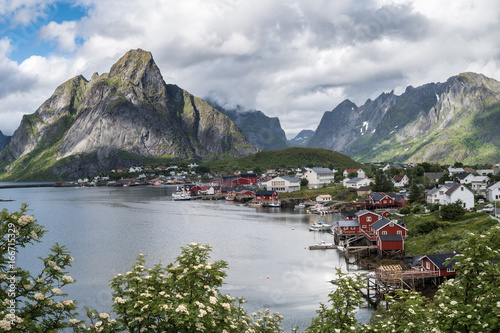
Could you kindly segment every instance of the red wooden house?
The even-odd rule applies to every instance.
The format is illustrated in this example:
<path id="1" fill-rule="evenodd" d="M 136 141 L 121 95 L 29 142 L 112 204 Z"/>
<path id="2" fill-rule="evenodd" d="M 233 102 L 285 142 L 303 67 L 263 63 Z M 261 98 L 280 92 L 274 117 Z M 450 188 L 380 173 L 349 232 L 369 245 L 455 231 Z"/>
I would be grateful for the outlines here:
<path id="1" fill-rule="evenodd" d="M 443 277 L 451 277 L 457 275 L 453 267 L 457 261 L 456 256 L 460 253 L 449 253 L 447 254 L 443 254 L 425 255 L 422 259 L 422 267 L 424 270 L 438 272 L 438 276 Z"/>
<path id="2" fill-rule="evenodd" d="M 251 184 L 257 184 L 258 182 L 258 177 L 256 174 L 252 173 L 248 173 L 244 174 L 240 174 L 239 177 L 241 182 L 246 182 L 250 185 Z"/>
<path id="3" fill-rule="evenodd" d="M 360 232 L 360 224 L 355 220 L 341 220 L 337 222 L 336 230 L 335 230 L 338 235 L 346 235 L 359 234 Z"/>
<path id="4" fill-rule="evenodd" d="M 247 198 L 255 198 L 256 195 L 255 192 L 247 189 L 242 189 L 244 190 L 236 191 L 234 195 L 240 199 Z"/>
<path id="5" fill-rule="evenodd" d="M 383 192 L 374 192 L 370 194 L 366 200 L 367 204 L 371 206 L 380 207 L 385 207 L 396 206 L 395 198 L 394 198 Z"/>
<path id="6" fill-rule="evenodd" d="M 398 224 L 394 221 L 392 221 L 386 218 L 382 218 L 371 225 L 370 229 L 367 231 L 363 230 L 363 234 L 371 241 L 376 241 L 378 235 L 400 235 L 404 239 L 406 238 L 407 230 L 406 228 Z"/>
<path id="7" fill-rule="evenodd" d="M 403 251 L 404 249 L 404 240 L 402 236 L 398 234 L 394 235 L 377 235 L 376 239 L 377 243 L 377 249 L 380 251 Z"/>
<path id="8" fill-rule="evenodd" d="M 360 225 L 360 228 L 364 230 L 369 230 L 370 226 L 375 222 L 381 219 L 383 217 L 382 216 L 374 212 L 366 210 L 361 210 L 363 211 L 360 211 L 355 214 L 358 221 Z"/>
<path id="9" fill-rule="evenodd" d="M 267 191 L 261 190 L 263 191 L 256 191 L 255 196 L 256 194 L 255 200 L 258 202 L 278 202 L 279 200 L 279 196 L 278 192 L 274 191 Z"/>

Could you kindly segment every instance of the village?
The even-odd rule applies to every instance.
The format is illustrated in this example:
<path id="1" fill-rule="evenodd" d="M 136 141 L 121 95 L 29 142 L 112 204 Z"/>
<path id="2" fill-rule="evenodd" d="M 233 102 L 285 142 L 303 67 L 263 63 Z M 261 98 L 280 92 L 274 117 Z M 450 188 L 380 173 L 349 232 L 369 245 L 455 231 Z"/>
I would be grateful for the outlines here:
<path id="1" fill-rule="evenodd" d="M 107 181 L 107 186 L 128 186 L 148 184 L 154 186 L 177 185 L 177 190 L 173 195 L 173 200 L 221 200 L 234 201 L 253 207 L 291 207 L 303 209 L 305 213 L 322 215 L 336 213 L 341 217 L 334 225 L 317 230 L 331 232 L 333 239 L 332 244 L 319 244 L 310 249 L 334 249 L 343 252 L 347 260 L 353 257 L 357 260 L 369 257 L 395 260 L 389 264 L 382 264 L 366 276 L 367 282 L 366 297 L 370 299 L 370 292 L 374 291 L 377 299 L 383 299 L 384 294 L 400 289 L 410 289 L 436 287 L 445 280 L 455 276 L 454 265 L 459 254 L 453 249 L 445 253 L 425 253 L 410 257 L 404 252 L 409 233 L 404 211 L 410 202 L 411 191 L 417 188 L 410 183 L 409 172 L 403 168 L 390 179 L 392 191 L 376 191 L 377 177 L 369 178 L 364 170 L 356 168 L 339 171 L 322 167 L 289 169 L 268 169 L 260 175 L 250 171 L 212 177 L 203 181 L 194 171 L 180 171 L 175 167 L 161 169 L 137 168 L 128 172 L 140 173 L 138 177 Z M 427 182 L 433 185 L 422 188 L 423 204 L 419 208 L 428 213 L 430 205 L 439 206 L 458 203 L 465 211 L 481 211 L 492 213 L 492 217 L 498 221 L 495 203 L 500 200 L 500 182 L 492 180 L 500 170 L 496 168 L 476 170 L 451 166 L 440 172 L 430 172 L 423 174 Z M 332 195 L 332 185 L 350 193 L 350 200 L 339 200 Z M 304 190 L 304 197 L 291 198 L 286 195 Z M 386 172 L 395 166 L 387 165 L 380 168 L 380 172 Z M 159 176 L 156 172 L 169 171 L 169 176 Z M 195 164 L 188 169 L 197 168 Z"/>

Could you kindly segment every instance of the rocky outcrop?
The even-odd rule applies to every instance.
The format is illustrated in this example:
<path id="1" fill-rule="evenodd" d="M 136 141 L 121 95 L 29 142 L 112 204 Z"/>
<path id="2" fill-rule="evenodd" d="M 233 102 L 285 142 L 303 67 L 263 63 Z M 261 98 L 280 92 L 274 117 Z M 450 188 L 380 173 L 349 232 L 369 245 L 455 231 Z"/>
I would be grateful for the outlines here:
<path id="1" fill-rule="evenodd" d="M 174 85 L 166 84 L 150 52 L 139 50 L 131 50 L 112 66 L 109 73 L 99 75 L 95 73 L 89 82 L 80 75 L 59 86 L 54 93 L 34 114 L 25 116 L 7 148 L 0 155 L 0 163 L 11 176 L 19 178 L 21 169 L 28 165 L 45 166 L 38 173 L 71 177 L 86 175 L 91 171 L 109 169 L 137 164 L 144 158 L 182 159 L 193 158 L 200 159 L 224 157 L 242 157 L 256 152 L 239 128 L 226 116 L 201 99 Z M 37 171 L 29 169 L 24 171 L 33 176 Z"/>

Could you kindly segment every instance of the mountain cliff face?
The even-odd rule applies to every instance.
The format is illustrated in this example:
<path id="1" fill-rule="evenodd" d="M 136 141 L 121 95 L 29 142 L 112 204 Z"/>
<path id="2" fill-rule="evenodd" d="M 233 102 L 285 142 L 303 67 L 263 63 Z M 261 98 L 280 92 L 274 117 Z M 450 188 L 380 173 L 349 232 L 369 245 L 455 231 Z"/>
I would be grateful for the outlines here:
<path id="1" fill-rule="evenodd" d="M 494 127 L 500 120 L 500 83 L 481 74 L 465 73 L 452 77 L 443 83 L 431 83 L 416 88 L 409 86 L 404 93 L 398 96 L 391 93 L 381 95 L 373 101 L 369 100 L 362 106 L 358 107 L 346 100 L 331 112 L 326 112 L 315 134 L 311 140 L 311 146 L 336 150 L 362 161 L 422 162 L 449 163 L 460 161 L 471 164 L 496 162 L 500 153 L 500 134 Z"/>
<path id="2" fill-rule="evenodd" d="M 53 175 L 76 177 L 88 175 L 99 171 L 136 164 L 146 158 L 182 159 L 191 158 L 242 157 L 256 152 L 238 127 L 229 118 L 212 107 L 207 103 L 175 85 L 166 84 L 150 53 L 139 49 L 130 51 L 113 65 L 109 73 L 99 75 L 95 73 L 88 82 L 83 76 L 74 77 L 58 87 L 54 93 L 34 114 L 24 116 L 10 143 L 0 154 L 0 163 L 9 178 L 27 178 L 42 174 L 46 177 Z"/>
<path id="3" fill-rule="evenodd" d="M 238 125 L 250 143 L 257 149 L 264 151 L 286 149 L 288 145 L 285 133 L 281 126 L 279 119 L 276 117 L 269 117 L 262 112 L 257 110 L 242 110 L 238 108 L 230 110 L 222 107 L 215 102 L 208 99 L 207 102 L 227 116 Z"/>
<path id="4" fill-rule="evenodd" d="M 10 141 L 11 136 L 5 136 L 0 130 L 0 152 Z"/>
<path id="5" fill-rule="evenodd" d="M 287 141 L 290 146 L 294 146 L 303 147 L 308 146 L 310 140 L 314 134 L 314 130 L 303 130 L 297 134 L 293 139 Z"/>

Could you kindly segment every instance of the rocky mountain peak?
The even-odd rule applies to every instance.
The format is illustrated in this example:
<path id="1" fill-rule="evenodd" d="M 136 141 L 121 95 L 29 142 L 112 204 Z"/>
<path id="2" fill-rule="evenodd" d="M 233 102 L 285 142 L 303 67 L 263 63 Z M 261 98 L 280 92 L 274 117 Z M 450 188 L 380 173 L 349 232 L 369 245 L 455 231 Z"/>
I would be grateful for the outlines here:
<path id="1" fill-rule="evenodd" d="M 149 81 L 156 81 L 163 80 L 159 69 L 153 59 L 151 52 L 140 49 L 130 50 L 115 63 L 111 68 L 109 75 L 109 79 L 118 79 L 122 81 L 128 81 L 137 86 L 145 87 Z"/>

